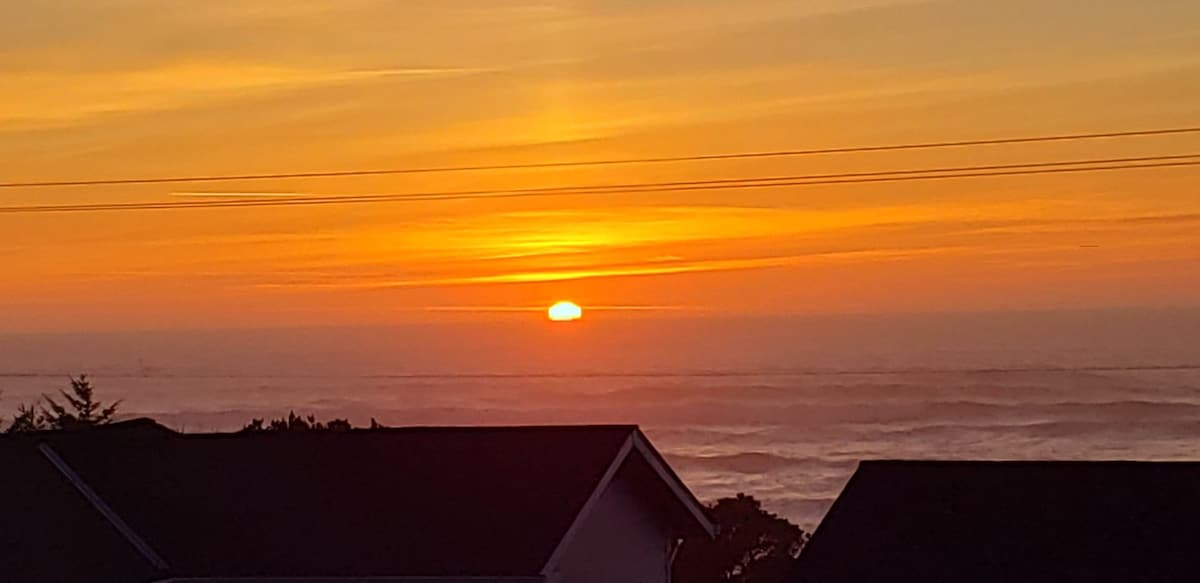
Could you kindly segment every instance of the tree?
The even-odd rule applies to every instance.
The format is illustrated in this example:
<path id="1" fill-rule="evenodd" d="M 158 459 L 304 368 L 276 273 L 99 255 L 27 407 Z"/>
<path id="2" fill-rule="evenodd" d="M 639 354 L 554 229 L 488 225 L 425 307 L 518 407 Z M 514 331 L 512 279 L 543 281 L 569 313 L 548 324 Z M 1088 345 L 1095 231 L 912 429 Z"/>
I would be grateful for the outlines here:
<path id="1" fill-rule="evenodd" d="M 296 415 L 294 411 L 290 411 L 287 417 L 267 420 L 260 418 L 255 418 L 241 428 L 241 432 L 260 432 L 264 431 L 283 432 L 312 431 L 345 431 L 353 428 L 352 424 L 346 419 L 335 418 L 326 422 L 318 421 L 313 414 L 303 417 Z"/>
<path id="2" fill-rule="evenodd" d="M 18 405 L 16 414 L 12 417 L 12 422 L 6 430 L 7 433 L 19 433 L 46 430 L 47 426 L 43 418 L 39 415 L 36 407 L 31 404 Z"/>
<path id="3" fill-rule="evenodd" d="M 709 506 L 710 516 L 719 527 L 719 532 L 715 539 L 699 536 L 685 540 L 674 563 L 673 583 L 779 583 L 790 572 L 793 562 L 809 538 L 809 534 L 793 523 L 763 509 L 760 502 L 752 497 L 740 493 L 735 497 L 721 499 Z"/>
<path id="4" fill-rule="evenodd" d="M 39 417 L 39 422 L 45 425 L 35 428 L 62 429 L 80 429 L 111 423 L 122 401 L 115 401 L 106 405 L 94 399 L 94 390 L 85 373 L 78 378 L 70 377 L 71 388 L 70 392 L 63 390 L 59 392 L 65 400 L 65 404 L 60 404 L 51 397 L 43 395 L 44 406 Z"/>

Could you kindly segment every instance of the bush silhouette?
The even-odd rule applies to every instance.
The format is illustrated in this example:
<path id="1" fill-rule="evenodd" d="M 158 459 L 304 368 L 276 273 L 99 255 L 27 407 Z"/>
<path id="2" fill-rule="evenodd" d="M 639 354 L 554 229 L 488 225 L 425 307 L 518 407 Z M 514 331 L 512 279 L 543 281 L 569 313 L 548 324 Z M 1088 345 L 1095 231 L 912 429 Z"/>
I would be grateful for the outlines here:
<path id="1" fill-rule="evenodd" d="M 241 428 L 240 432 L 290 432 L 313 431 L 346 431 L 353 428 L 352 424 L 346 419 L 337 418 L 324 422 L 319 421 L 312 415 L 301 417 L 291 410 L 287 416 L 274 419 L 266 420 L 262 418 L 255 418 Z"/>
<path id="2" fill-rule="evenodd" d="M 809 537 L 808 533 L 787 520 L 763 509 L 760 502 L 752 497 L 740 493 L 735 497 L 721 499 L 709 506 L 709 514 L 720 529 L 715 539 L 699 536 L 684 540 L 673 566 L 673 583 L 778 583 L 785 578 Z"/>

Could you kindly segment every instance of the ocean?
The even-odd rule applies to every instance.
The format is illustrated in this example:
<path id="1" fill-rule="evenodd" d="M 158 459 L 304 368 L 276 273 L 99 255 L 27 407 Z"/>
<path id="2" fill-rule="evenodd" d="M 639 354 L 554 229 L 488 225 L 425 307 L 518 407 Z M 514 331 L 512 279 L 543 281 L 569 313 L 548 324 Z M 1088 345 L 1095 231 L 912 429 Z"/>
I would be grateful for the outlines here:
<path id="1" fill-rule="evenodd" d="M 860 460 L 888 458 L 955 459 L 1200 459 L 1200 308 L 956 314 L 732 317 L 707 314 L 592 314 L 577 324 L 548 324 L 535 313 L 404 325 L 220 330 L 0 334 L 0 412 L 9 416 L 16 405 L 66 386 L 68 375 L 89 372 L 102 399 L 121 399 L 124 416 L 152 416 L 170 427 L 189 432 L 233 430 L 252 418 L 295 412 L 364 423 L 373 417 L 389 425 L 422 424 L 638 423 L 703 501 L 744 492 L 763 500 L 767 508 L 809 528 L 815 527 Z"/>

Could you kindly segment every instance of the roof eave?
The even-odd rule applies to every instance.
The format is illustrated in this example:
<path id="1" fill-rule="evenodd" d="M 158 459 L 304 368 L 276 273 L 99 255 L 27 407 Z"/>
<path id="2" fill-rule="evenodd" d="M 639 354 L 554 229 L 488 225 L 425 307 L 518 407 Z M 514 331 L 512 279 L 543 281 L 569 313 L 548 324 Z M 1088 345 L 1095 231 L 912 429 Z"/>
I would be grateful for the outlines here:
<path id="1" fill-rule="evenodd" d="M 650 443 L 640 430 L 635 431 L 633 438 L 634 448 L 638 450 L 656 473 L 671 490 L 700 528 L 710 537 L 715 537 L 718 531 L 718 526 L 712 522 L 705 510 L 704 506 L 687 487 L 661 455 Z"/>
<path id="2" fill-rule="evenodd" d="M 550 556 L 541 571 L 542 575 L 553 572 L 580 528 L 612 481 L 623 464 L 633 452 L 637 452 L 684 507 L 697 526 L 709 537 L 716 537 L 718 527 L 708 517 L 702 505 L 649 442 L 637 427 L 633 427 L 630 434 L 617 453 L 601 478 Z"/>

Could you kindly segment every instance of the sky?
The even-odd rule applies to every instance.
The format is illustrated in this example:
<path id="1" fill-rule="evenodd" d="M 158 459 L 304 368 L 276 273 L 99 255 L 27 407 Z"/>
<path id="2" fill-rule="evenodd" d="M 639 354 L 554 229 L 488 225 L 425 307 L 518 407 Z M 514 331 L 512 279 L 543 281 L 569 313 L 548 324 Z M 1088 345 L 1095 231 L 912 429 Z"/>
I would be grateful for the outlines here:
<path id="1" fill-rule="evenodd" d="M 1190 126 L 1200 120 L 1200 6 L 1192 0 L 826 0 L 384 1 L 0 0 L 0 182 L 528 163 L 830 147 Z M 621 318 L 683 313 L 769 315 L 1200 306 L 1200 168 L 1122 172 L 830 186 L 300 207 L 0 215 L 0 330 L 13 331 L 157 329 L 512 319 L 564 298 Z M 847 172 L 1200 152 L 1200 135 L 1050 144 L 710 162 L 275 181 L 0 189 L 3 205 L 197 200 L 196 195 L 349 194 L 431 192 Z"/>

